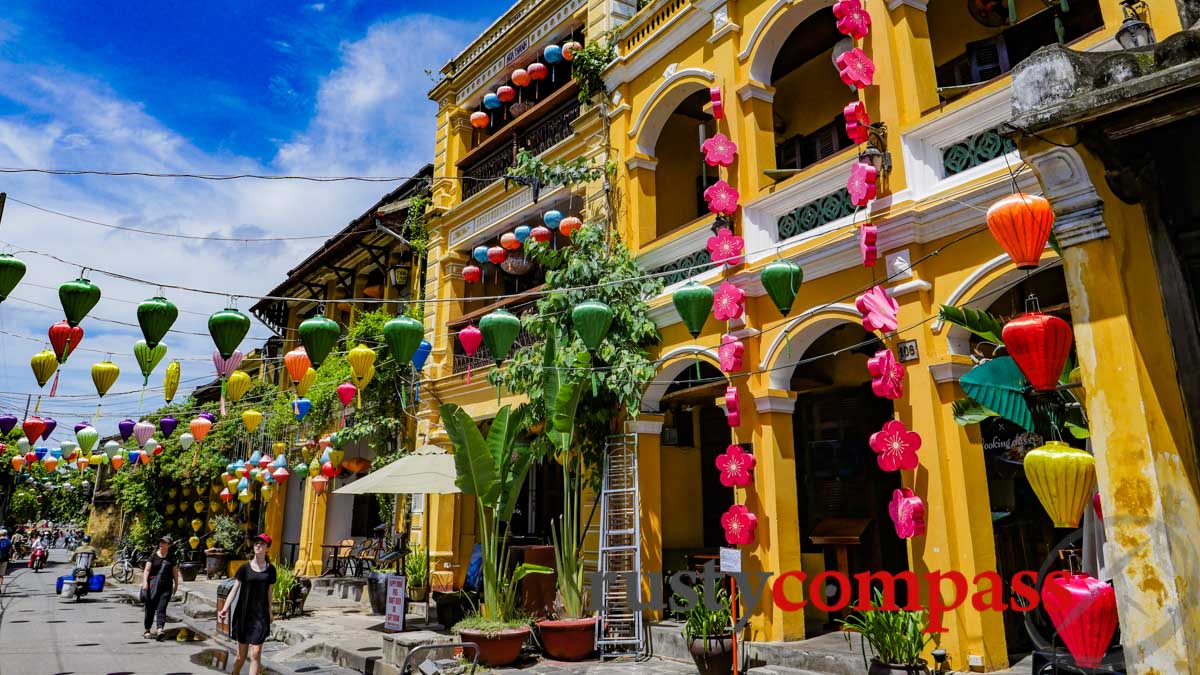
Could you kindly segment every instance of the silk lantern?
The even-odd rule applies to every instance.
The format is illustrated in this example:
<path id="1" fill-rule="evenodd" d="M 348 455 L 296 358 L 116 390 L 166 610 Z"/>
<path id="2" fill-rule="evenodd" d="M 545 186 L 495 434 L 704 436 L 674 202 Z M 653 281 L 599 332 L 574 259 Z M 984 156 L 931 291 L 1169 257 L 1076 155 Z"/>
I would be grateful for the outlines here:
<path id="1" fill-rule="evenodd" d="M 181 449 L 185 451 L 190 448 L 195 441 L 195 436 L 189 432 L 184 432 L 179 439 Z"/>
<path id="2" fill-rule="evenodd" d="M 229 358 L 237 348 L 246 335 L 250 327 L 250 318 L 234 308 L 227 308 L 211 315 L 208 320 L 208 330 L 218 352 L 224 358 Z"/>
<path id="3" fill-rule="evenodd" d="M 316 381 L 318 376 L 316 370 L 310 367 L 305 373 L 302 379 L 296 385 L 296 394 L 301 397 L 306 396 L 307 392 Z"/>
<path id="4" fill-rule="evenodd" d="M 263 414 L 259 411 L 252 409 L 247 409 L 242 412 L 241 416 L 244 427 L 249 434 L 253 434 L 263 420 Z"/>
<path id="5" fill-rule="evenodd" d="M 693 280 L 676 290 L 672 297 L 673 304 L 691 336 L 696 339 L 702 331 L 712 309 L 714 298 L 714 293 L 712 289 Z"/>
<path id="6" fill-rule="evenodd" d="M 497 90 L 496 95 L 502 103 L 508 103 L 514 100 L 516 96 L 516 91 L 513 87 L 506 85 L 502 85 Z"/>
<path id="7" fill-rule="evenodd" d="M 475 261 L 481 264 L 488 263 L 488 246 L 479 245 L 474 248 L 472 252 L 472 256 Z"/>
<path id="8" fill-rule="evenodd" d="M 173 417 L 168 415 L 160 419 L 158 425 L 164 439 L 170 438 L 178 425 L 178 421 Z"/>
<path id="9" fill-rule="evenodd" d="M 79 326 L 72 327 L 67 321 L 63 320 L 51 325 L 48 330 L 48 337 L 54 352 L 60 364 L 65 364 L 72 350 L 80 345 L 84 336 L 84 329 Z"/>
<path id="10" fill-rule="evenodd" d="M 20 472 L 23 468 L 26 463 L 24 456 L 20 455 L 16 455 L 11 458 L 11 464 L 14 470 Z"/>
<path id="11" fill-rule="evenodd" d="M 504 262 L 507 258 L 507 252 L 501 246 L 493 246 L 488 248 L 487 255 L 488 260 L 494 264 L 498 265 Z"/>
<path id="12" fill-rule="evenodd" d="M 1052 208 L 1047 200 L 1039 196 L 1017 193 L 1002 199 L 990 206 L 986 218 L 988 227 L 994 237 L 1019 269 L 1034 269 L 1038 267 L 1041 255 L 1051 234 L 1055 218 Z"/>
<path id="13" fill-rule="evenodd" d="M 305 320 L 298 328 L 299 336 L 311 361 L 314 368 L 319 369 L 340 336 L 340 330 L 336 322 L 322 315 L 318 315 Z"/>
<path id="14" fill-rule="evenodd" d="M 514 229 L 513 233 L 517 240 L 523 244 L 530 235 L 532 230 L 529 225 L 519 225 Z"/>
<path id="15" fill-rule="evenodd" d="M 6 299 L 14 289 L 26 273 L 26 267 L 25 263 L 9 254 L 0 254 L 0 302 Z"/>
<path id="16" fill-rule="evenodd" d="M 59 363 L 53 351 L 48 350 L 44 350 L 35 354 L 31 359 L 31 367 L 39 387 L 43 387 L 58 368 Z"/>
<path id="17" fill-rule="evenodd" d="M 563 59 L 562 50 L 560 46 L 551 44 L 544 48 L 543 53 L 543 57 L 547 62 L 552 64 L 561 62 Z"/>
<path id="18" fill-rule="evenodd" d="M 311 365 L 311 362 L 304 347 L 297 347 L 285 354 L 284 361 L 286 369 L 294 385 L 299 383 L 304 377 Z"/>
<path id="19" fill-rule="evenodd" d="M 67 322 L 72 327 L 78 326 L 82 320 L 101 299 L 101 291 L 95 284 L 81 277 L 76 280 L 64 283 L 58 289 L 59 297 Z"/>
<path id="20" fill-rule="evenodd" d="M 137 309 L 137 316 L 144 340 L 151 350 L 158 345 L 174 323 L 178 316 L 178 310 L 176 306 L 164 297 L 156 296 L 141 302 Z"/>
<path id="21" fill-rule="evenodd" d="M 513 233 L 509 232 L 503 234 L 500 239 L 500 244 L 503 249 L 511 251 L 511 250 L 515 250 L 521 247 L 521 243 Z"/>
<path id="22" fill-rule="evenodd" d="M 147 442 L 155 431 L 155 425 L 144 420 L 136 423 L 133 434 L 139 447 L 144 447 Z"/>
<path id="23" fill-rule="evenodd" d="M 152 371 L 165 356 L 167 352 L 167 346 L 161 342 L 152 347 L 144 340 L 139 340 L 135 342 L 133 350 L 136 361 L 144 378 L 143 386 L 148 385 L 148 380 Z"/>
<path id="24" fill-rule="evenodd" d="M 498 109 L 501 107 L 502 103 L 499 98 L 495 93 L 488 93 L 483 96 L 482 103 L 485 108 L 492 110 Z"/>
<path id="25" fill-rule="evenodd" d="M 119 376 L 120 371 L 118 366 L 107 359 L 106 361 L 94 364 L 91 369 L 92 378 L 99 397 L 103 397 L 108 392 Z"/>
<path id="26" fill-rule="evenodd" d="M 548 74 L 548 70 L 547 66 L 539 62 L 534 62 L 528 66 L 527 71 L 532 81 L 539 81 L 545 79 Z"/>
<path id="27" fill-rule="evenodd" d="M 497 364 L 501 363 L 507 356 L 512 345 L 520 333 L 521 325 L 520 319 L 506 310 L 498 309 L 483 317 L 479 322 L 479 330 L 482 335 L 483 341 Z"/>
<path id="28" fill-rule="evenodd" d="M 317 495 L 323 494 L 327 486 L 328 480 L 325 476 L 316 476 L 311 481 L 312 486 L 314 493 L 319 494 Z"/>
<path id="29" fill-rule="evenodd" d="M 767 265 L 760 274 L 760 280 L 768 295 L 783 317 L 788 316 L 803 280 L 803 271 L 799 265 L 790 261 L 775 261 Z"/>
<path id="30" fill-rule="evenodd" d="M 490 117 L 487 112 L 475 111 L 470 116 L 470 122 L 473 127 L 479 129 L 486 128 L 490 123 Z"/>
<path id="31" fill-rule="evenodd" d="M 552 230 L 558 229 L 564 217 L 560 211 L 556 210 L 548 210 L 543 215 L 543 222 L 545 226 Z"/>
<path id="32" fill-rule="evenodd" d="M 482 334 L 478 328 L 473 325 L 469 325 L 458 332 L 458 340 L 463 349 L 465 354 L 469 357 L 473 357 L 476 353 L 482 344 L 483 339 Z M 466 384 L 471 382 L 472 361 L 468 360 L 468 369 L 466 379 Z"/>
<path id="33" fill-rule="evenodd" d="M 1083 450 L 1076 449 L 1060 441 L 1051 441 L 1025 454 L 1023 463 L 1025 475 L 1039 500 L 1058 528 L 1077 528 L 1084 510 L 1092 499 L 1096 487 L 1095 457 Z"/>
<path id="34" fill-rule="evenodd" d="M 226 394 L 229 400 L 235 403 L 239 401 L 248 391 L 252 381 L 249 375 L 243 371 L 238 370 L 232 373 L 229 377 L 226 387 Z"/>
<path id="35" fill-rule="evenodd" d="M 302 422 L 310 410 L 312 405 L 311 401 L 305 398 L 300 398 L 293 401 L 293 413 L 297 422 Z"/>
<path id="36" fill-rule="evenodd" d="M 510 79 L 516 85 L 522 87 L 527 86 L 531 81 L 529 73 L 524 69 L 518 68 L 512 72 Z"/>
<path id="37" fill-rule="evenodd" d="M 397 363 L 402 364 L 410 362 L 424 335 L 424 326 L 422 322 L 410 316 L 400 316 L 392 319 L 385 323 L 383 329 L 384 339 L 389 348 L 390 355 Z"/>
<path id="38" fill-rule="evenodd" d="M 550 241 L 553 235 L 550 229 L 544 226 L 540 225 L 535 227 L 531 230 L 530 235 L 537 243 L 546 243 Z"/>
<path id="39" fill-rule="evenodd" d="M 146 441 L 143 451 L 147 456 L 156 456 L 162 453 L 163 449 L 156 439 L 151 438 Z"/>
<path id="40" fill-rule="evenodd" d="M 290 477 L 290 473 L 286 467 L 281 466 L 275 469 L 272 473 L 274 480 L 281 484 L 285 483 Z"/>
<path id="41" fill-rule="evenodd" d="M 196 443 L 201 443 L 205 438 L 211 429 L 213 424 L 210 420 L 201 417 L 197 417 L 189 422 L 189 429 L 193 438 Z"/>
<path id="42" fill-rule="evenodd" d="M 462 273 L 464 281 L 469 284 L 479 283 L 482 279 L 482 269 L 474 264 L 464 266 Z"/>
<path id="43" fill-rule="evenodd" d="M 582 220 L 574 216 L 570 216 L 562 219 L 558 227 L 559 232 L 565 236 L 570 237 L 582 227 Z"/>
<path id="44" fill-rule="evenodd" d="M 45 426 L 41 438 L 44 440 L 48 440 L 50 436 L 57 427 L 57 422 L 52 417 L 46 416 L 42 417 Z"/>
<path id="45" fill-rule="evenodd" d="M 1044 582 L 1041 594 L 1042 604 L 1058 634 L 1062 639 L 1078 666 L 1089 669 L 1099 668 L 1118 625 L 1118 617 L 1114 587 L 1085 573 L 1077 574 L 1056 573 L 1050 575 Z"/>
<path id="46" fill-rule="evenodd" d="M 1064 366 L 1069 355 L 1073 339 L 1070 325 L 1062 319 L 1036 311 L 1026 313 L 1006 323 L 1002 331 L 1002 338 L 1009 353 L 1036 391 L 1055 391 Z"/>
<path id="47" fill-rule="evenodd" d="M 189 546 L 193 549 L 198 548 L 202 540 L 197 536 L 194 535 L 188 538 Z"/>
<path id="48" fill-rule="evenodd" d="M 7 435 L 16 425 L 19 421 L 18 418 L 12 415 L 0 415 L 0 435 Z"/>
<path id="49" fill-rule="evenodd" d="M 347 407 L 353 401 L 357 390 L 355 386 L 348 382 L 344 382 L 339 384 L 336 390 L 337 395 L 343 407 Z"/>
<path id="50" fill-rule="evenodd" d="M 612 308 L 603 302 L 596 300 L 589 300 L 578 304 L 572 310 L 572 321 L 575 331 L 580 337 L 589 351 L 595 352 L 609 332 L 614 316 Z"/>
<path id="51" fill-rule="evenodd" d="M 181 367 L 178 361 L 174 361 L 167 366 L 164 378 L 164 394 L 165 402 L 170 403 L 173 399 L 177 391 L 181 375 Z"/>
<path id="52" fill-rule="evenodd" d="M 571 40 L 565 43 L 562 47 L 562 55 L 565 61 L 573 61 L 574 57 L 583 47 L 579 42 Z"/>

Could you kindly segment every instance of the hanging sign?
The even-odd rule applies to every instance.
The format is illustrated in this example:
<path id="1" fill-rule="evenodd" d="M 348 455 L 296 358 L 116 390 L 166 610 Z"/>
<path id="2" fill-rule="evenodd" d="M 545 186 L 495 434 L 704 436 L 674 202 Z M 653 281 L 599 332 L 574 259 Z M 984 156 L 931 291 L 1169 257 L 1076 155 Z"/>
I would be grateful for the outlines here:
<path id="1" fill-rule="evenodd" d="M 741 550 L 736 548 L 721 547 L 719 555 L 720 572 L 725 573 L 740 573 L 742 570 L 742 559 Z"/>
<path id="2" fill-rule="evenodd" d="M 906 362 L 915 361 L 919 359 L 917 340 L 906 340 L 898 343 L 897 346 L 898 357 L 900 362 Z"/>
<path id="3" fill-rule="evenodd" d="M 387 587 L 384 627 L 385 631 L 399 632 L 404 630 L 404 624 L 406 608 L 406 577 L 402 575 L 391 574 L 387 576 Z"/>

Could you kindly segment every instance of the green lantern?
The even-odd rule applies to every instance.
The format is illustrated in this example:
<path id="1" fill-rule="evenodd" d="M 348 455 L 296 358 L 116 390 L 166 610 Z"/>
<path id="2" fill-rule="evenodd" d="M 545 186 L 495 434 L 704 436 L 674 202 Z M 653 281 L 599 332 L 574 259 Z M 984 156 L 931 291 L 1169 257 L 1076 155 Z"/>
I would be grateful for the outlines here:
<path id="1" fill-rule="evenodd" d="M 318 457 L 314 456 L 307 468 L 307 471 L 310 478 L 314 478 L 320 475 L 321 465 Z"/>
<path id="2" fill-rule="evenodd" d="M 713 306 L 714 300 L 714 293 L 712 289 L 695 281 L 691 281 L 673 293 L 673 304 L 692 337 L 696 338 L 701 333 Z"/>
<path id="3" fill-rule="evenodd" d="M 300 339 L 314 368 L 319 368 L 322 363 L 332 350 L 340 336 L 341 332 L 336 322 L 322 315 L 317 315 L 303 321 L 298 328 Z"/>
<path id="4" fill-rule="evenodd" d="M 767 265 L 760 274 L 760 280 L 768 295 L 785 318 L 789 314 L 803 279 L 803 273 L 800 266 L 790 261 L 776 261 Z"/>
<path id="5" fill-rule="evenodd" d="M 140 303 L 137 309 L 137 317 L 147 346 L 151 348 L 156 347 L 170 329 L 178 316 L 178 311 L 176 306 L 164 297 L 156 296 Z"/>
<path id="6" fill-rule="evenodd" d="M 12 291 L 22 279 L 26 272 L 26 266 L 24 262 L 8 254 L 0 254 L 0 302 L 6 299 Z"/>
<path id="7" fill-rule="evenodd" d="M 223 358 L 228 359 L 238 347 L 250 328 L 250 319 L 236 309 L 227 308 L 210 316 L 208 322 L 209 332 L 218 351 Z"/>
<path id="8" fill-rule="evenodd" d="M 506 357 L 521 329 L 521 323 L 519 318 L 504 309 L 498 309 L 483 317 L 479 322 L 479 329 L 482 334 L 484 342 L 497 364 L 501 363 Z"/>
<path id="9" fill-rule="evenodd" d="M 340 450 L 340 449 L 344 448 L 347 443 L 345 436 L 344 436 L 338 432 L 335 432 L 330 435 L 330 442 L 333 447 Z"/>
<path id="10" fill-rule="evenodd" d="M 133 351 L 137 362 L 144 378 L 144 386 L 148 385 L 148 379 L 152 371 L 165 356 L 167 352 L 167 346 L 161 342 L 151 348 L 145 340 L 139 340 L 135 342 Z"/>
<path id="11" fill-rule="evenodd" d="M 590 351 L 595 352 L 609 331 L 614 317 L 614 311 L 606 304 L 596 300 L 588 300 L 575 306 L 572 311 L 572 319 L 575 330 Z"/>
<path id="12" fill-rule="evenodd" d="M 102 293 L 99 288 L 88 280 L 81 278 L 62 284 L 59 288 L 59 297 L 68 325 L 75 328 L 99 301 Z"/>
<path id="13" fill-rule="evenodd" d="M 415 352 L 424 336 L 424 326 L 422 322 L 408 316 L 401 316 L 392 319 L 385 323 L 383 329 L 384 338 L 389 348 L 392 357 L 398 364 L 402 365 L 410 363 Z"/>

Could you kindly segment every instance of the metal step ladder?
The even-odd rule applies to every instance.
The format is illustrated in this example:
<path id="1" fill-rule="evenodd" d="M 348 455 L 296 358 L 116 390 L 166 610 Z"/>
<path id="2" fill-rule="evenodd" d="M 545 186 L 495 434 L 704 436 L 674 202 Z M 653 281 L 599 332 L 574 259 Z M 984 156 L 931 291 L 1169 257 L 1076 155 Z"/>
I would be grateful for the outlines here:
<path id="1" fill-rule="evenodd" d="M 640 656 L 646 654 L 642 611 L 631 608 L 630 599 L 640 607 L 642 598 L 641 580 L 639 508 L 637 457 L 637 436 L 627 424 L 625 433 L 612 436 L 607 440 L 601 491 L 601 508 L 598 571 L 606 575 L 601 589 L 590 589 L 601 594 L 602 608 L 596 624 L 596 646 L 603 659 L 625 655 Z M 607 575 L 620 575 L 614 579 Z"/>

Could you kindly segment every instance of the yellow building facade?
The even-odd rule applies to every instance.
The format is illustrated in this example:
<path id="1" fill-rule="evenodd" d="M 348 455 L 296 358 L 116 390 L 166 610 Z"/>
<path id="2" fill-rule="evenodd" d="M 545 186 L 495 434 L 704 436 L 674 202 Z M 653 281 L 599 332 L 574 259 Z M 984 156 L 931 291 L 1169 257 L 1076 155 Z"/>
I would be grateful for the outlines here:
<path id="1" fill-rule="evenodd" d="M 1019 455 L 1041 441 L 992 424 L 960 427 L 952 411 L 962 377 L 987 345 L 937 317 L 941 304 L 987 310 L 1007 320 L 1023 312 L 1028 295 L 1073 324 L 1108 539 L 1127 650 L 1154 645 L 1159 672 L 1185 672 L 1198 653 L 1200 590 L 1183 572 L 1197 511 L 1197 460 L 1189 407 L 1177 383 L 1171 343 L 1141 211 L 1112 196 L 1097 158 L 1062 141 L 1012 140 L 1012 68 L 1040 47 L 1060 40 L 1080 51 L 1112 51 L 1125 13 L 1114 0 L 1049 5 L 1019 0 L 1008 7 L 937 0 L 865 0 L 871 32 L 857 43 L 875 63 L 874 85 L 855 92 L 840 81 L 833 59 L 848 47 L 829 2 L 800 0 L 654 0 L 639 8 L 618 2 L 571 0 L 565 3 L 519 2 L 447 65 L 430 96 L 438 105 L 431 239 L 425 328 L 434 347 L 423 384 L 419 441 L 449 446 L 435 406 L 457 402 L 482 422 L 519 397 L 498 398 L 483 376 L 490 363 L 461 353 L 455 331 L 495 309 L 527 307 L 538 279 L 483 264 L 483 283 L 465 284 L 462 274 L 477 246 L 491 247 L 518 225 L 536 225 L 550 208 L 587 219 L 600 217 L 601 186 L 534 189 L 502 180 L 519 147 L 549 160 L 583 158 L 615 161 L 616 230 L 647 272 L 661 276 L 667 289 L 649 302 L 662 339 L 637 421 L 643 573 L 690 570 L 724 546 L 719 517 L 731 503 L 743 504 L 759 516 L 755 542 L 743 549 L 745 569 L 779 575 L 788 572 L 961 572 L 966 578 L 1039 569 L 1068 533 L 1051 527 L 1020 471 Z M 613 28 L 617 56 L 604 73 L 608 96 L 579 103 L 566 69 L 553 69 L 556 81 L 521 107 L 486 108 L 483 98 L 543 57 L 546 45 L 597 40 Z M 974 609 L 969 602 L 947 613 L 937 643 L 954 669 L 1000 670 L 1031 648 L 1019 613 Z M 1018 270 L 984 228 L 987 207 L 1014 191 L 1045 195 L 1057 211 L 1062 257 L 1047 247 L 1037 272 Z M 899 303 L 898 329 L 884 340 L 907 367 L 903 396 L 892 402 L 872 396 L 866 361 L 881 346 L 862 327 L 855 297 L 878 283 Z M 434 585 L 461 585 L 474 541 L 474 511 L 452 496 L 429 497 Z M 747 294 L 743 319 L 709 323 L 694 340 L 672 306 L 671 292 L 692 281 L 715 287 L 729 281 Z M 846 176 L 865 147 L 847 139 L 842 107 L 858 99 L 879 127 L 871 141 L 886 170 L 876 199 L 857 209 L 846 194 Z M 705 249 L 717 219 L 706 210 L 702 190 L 722 178 L 741 194 L 731 225 L 746 245 L 744 262 L 715 269 Z M 753 642 L 793 641 L 830 630 L 833 617 L 812 609 L 791 612 L 765 598 L 755 609 L 746 637 Z M 876 469 L 866 439 L 891 418 L 923 437 L 917 470 L 886 474 Z M 781 316 L 759 280 L 761 270 L 776 259 L 797 262 L 805 277 L 790 314 Z M 927 532 L 899 540 L 886 510 L 893 491 L 905 486 L 926 502 Z M 743 490 L 721 489 L 712 460 L 731 443 L 747 446 L 757 459 L 753 483 Z M 705 166 L 699 144 L 719 132 L 737 144 L 737 158 L 730 167 Z M 742 369 L 727 377 L 716 367 L 723 335 L 739 336 L 745 346 Z M 1148 2 L 1154 30 L 1163 37 L 1183 27 L 1172 4 Z M 878 228 L 878 263 L 864 268 L 858 230 L 866 222 Z M 731 430 L 722 409 L 730 385 L 738 391 L 742 422 Z M 1162 612 L 1178 612 L 1165 637 L 1155 635 Z M 917 593 L 924 604 L 939 591 L 923 581 Z M 471 114 L 487 113 L 486 128 L 472 127 Z M 784 583 L 786 596 L 799 598 L 801 587 Z M 712 116 L 715 91 L 725 114 Z"/>

